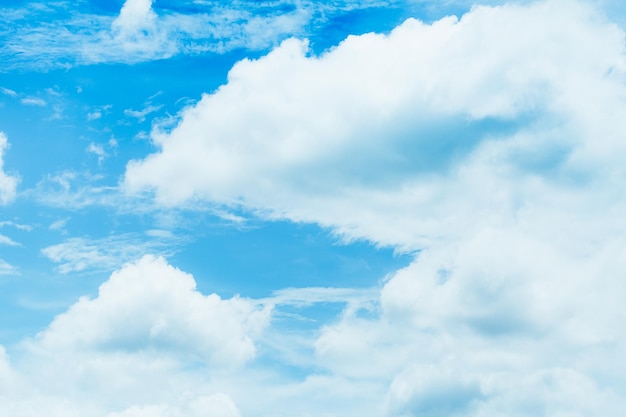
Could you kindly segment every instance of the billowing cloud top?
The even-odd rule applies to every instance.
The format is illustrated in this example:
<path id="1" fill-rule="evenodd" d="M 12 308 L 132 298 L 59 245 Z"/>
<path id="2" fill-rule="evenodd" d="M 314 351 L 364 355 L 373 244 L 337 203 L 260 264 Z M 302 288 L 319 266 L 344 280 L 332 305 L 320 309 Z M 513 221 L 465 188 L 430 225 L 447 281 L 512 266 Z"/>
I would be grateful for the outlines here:
<path id="1" fill-rule="evenodd" d="M 171 266 L 162 258 L 147 255 L 115 272 L 100 288 L 97 297 L 80 299 L 32 340 L 23 342 L 22 359 L 15 360 L 20 372 L 13 370 L 4 349 L 0 346 L 0 415 L 28 416 L 32 410 L 44 411 L 53 417 L 70 415 L 120 417 L 202 417 L 208 412 L 218 417 L 239 417 L 239 410 L 231 398 L 207 381 L 214 375 L 234 373 L 256 355 L 255 343 L 269 323 L 271 306 L 260 306 L 252 301 L 236 297 L 224 300 L 214 294 L 205 297 L 196 290 L 193 277 Z M 85 390 L 92 392 L 95 397 L 85 396 Z"/>
<path id="2" fill-rule="evenodd" d="M 249 301 L 238 298 L 223 300 L 215 294 L 204 296 L 195 290 L 195 281 L 192 277 L 168 265 L 163 258 L 145 257 L 135 263 L 128 265 L 114 274 L 100 287 L 98 297 L 94 299 L 83 298 L 64 314 L 58 316 L 46 331 L 37 336 L 37 345 L 48 350 L 78 351 L 95 349 L 105 352 L 130 352 L 145 349 L 185 355 L 187 361 L 199 361 L 214 366 L 226 366 L 243 363 L 255 355 L 253 340 L 268 323 L 270 310 L 259 308 Z"/>
<path id="3" fill-rule="evenodd" d="M 306 41 L 288 40 L 267 56 L 255 61 L 243 60 L 230 71 L 228 84 L 181 113 L 181 122 L 170 132 L 153 132 L 153 139 L 162 151 L 128 165 L 124 183 L 128 189 L 154 188 L 161 203 L 174 204 L 195 197 L 266 210 L 274 215 L 329 225 L 351 235 L 416 249 L 438 237 L 463 232 L 470 224 L 506 222 L 525 205 L 540 204 L 553 192 L 564 198 L 587 198 L 586 187 L 622 176 L 618 154 L 623 151 L 620 120 L 613 117 L 622 107 L 623 33 L 578 3 L 564 9 L 557 1 L 527 7 L 509 6 L 494 8 L 478 7 L 461 19 L 447 18 L 430 25 L 410 19 L 387 35 L 371 34 L 350 38 L 320 57 L 307 55 Z"/>

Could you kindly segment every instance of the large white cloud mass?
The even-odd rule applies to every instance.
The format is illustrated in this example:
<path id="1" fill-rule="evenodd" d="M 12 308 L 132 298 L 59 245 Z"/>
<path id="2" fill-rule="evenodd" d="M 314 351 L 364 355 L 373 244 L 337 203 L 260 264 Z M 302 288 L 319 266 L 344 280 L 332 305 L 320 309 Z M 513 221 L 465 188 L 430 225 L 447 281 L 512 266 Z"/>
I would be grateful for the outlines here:
<path id="1" fill-rule="evenodd" d="M 419 253 L 412 264 L 389 278 L 381 292 L 381 316 L 371 320 L 348 314 L 337 323 L 324 327 L 315 343 L 315 362 L 330 374 L 326 384 L 337 388 L 374 381 L 384 384 L 387 396 L 366 415 L 413 416 L 621 415 L 626 406 L 624 310 L 621 306 L 626 289 L 626 198 L 626 124 L 624 32 L 582 2 L 546 1 L 525 6 L 477 7 L 460 19 L 449 17 L 429 25 L 410 19 L 387 35 L 373 34 L 351 37 L 321 56 L 310 56 L 305 41 L 289 40 L 262 59 L 241 61 L 230 71 L 228 83 L 183 112 L 173 131 L 155 131 L 152 138 L 161 151 L 128 165 L 123 184 L 130 190 L 153 189 L 159 202 L 170 206 L 194 198 L 247 207 L 268 217 L 314 222 L 332 228 L 347 238 L 361 238 Z M 301 389 L 310 391 L 313 381 L 308 379 Z"/>
<path id="2" fill-rule="evenodd" d="M 613 199 L 614 183 L 622 177 L 620 153 L 624 149 L 618 116 L 623 108 L 623 33 L 578 3 L 547 2 L 528 7 L 476 8 L 459 21 L 451 17 L 429 25 L 410 19 L 387 36 L 374 34 L 352 37 L 321 57 L 307 56 L 306 42 L 290 40 L 259 61 L 241 61 L 230 71 L 228 84 L 182 113 L 179 125 L 170 132 L 154 132 L 153 138 L 162 151 L 128 166 L 124 184 L 131 189 L 154 187 L 161 202 L 175 204 L 192 196 L 264 209 L 277 216 L 322 223 L 346 233 L 383 243 L 421 249 L 435 239 L 463 233 L 470 227 L 501 224 L 540 205 L 542 212 L 562 214 L 561 207 L 593 202 L 567 215 L 588 214 L 598 198 Z"/>

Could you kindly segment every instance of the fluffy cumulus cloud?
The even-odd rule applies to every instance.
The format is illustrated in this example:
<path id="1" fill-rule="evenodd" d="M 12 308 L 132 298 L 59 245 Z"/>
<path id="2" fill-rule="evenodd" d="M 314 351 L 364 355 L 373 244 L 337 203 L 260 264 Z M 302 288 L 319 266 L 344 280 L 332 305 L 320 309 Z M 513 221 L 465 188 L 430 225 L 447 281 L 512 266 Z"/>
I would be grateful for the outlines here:
<path id="1" fill-rule="evenodd" d="M 5 205 L 11 202 L 15 199 L 18 181 L 18 177 L 8 174 L 3 170 L 4 160 L 4 154 L 8 148 L 8 141 L 6 135 L 2 132 L 0 132 L 0 205 Z"/>
<path id="2" fill-rule="evenodd" d="M 238 298 L 223 300 L 215 294 L 204 296 L 196 291 L 194 278 L 170 266 L 161 258 L 146 256 L 137 262 L 126 266 L 111 275 L 110 279 L 101 286 L 95 299 L 82 298 L 65 313 L 58 316 L 45 331 L 38 335 L 35 345 L 46 350 L 81 351 L 85 349 L 106 352 L 132 352 L 140 348 L 148 351 L 182 353 L 190 361 L 197 361 L 213 366 L 227 366 L 240 364 L 255 356 L 254 339 L 268 323 L 270 309 L 260 309 L 249 301 Z"/>
<path id="3" fill-rule="evenodd" d="M 614 127 L 607 123 L 622 105 L 623 33 L 576 3 L 566 8 L 556 1 L 529 7 L 477 8 L 459 20 L 449 17 L 430 26 L 410 19 L 387 36 L 371 34 L 349 38 L 336 48 L 320 57 L 308 56 L 305 41 L 290 40 L 261 60 L 240 62 L 230 71 L 228 84 L 184 112 L 180 123 L 172 132 L 154 132 L 153 139 L 162 151 L 128 166 L 125 183 L 130 189 L 154 187 L 161 202 L 173 204 L 195 196 L 228 203 L 238 203 L 294 219 L 318 222 L 383 243 L 422 249 L 425 240 L 466 229 L 471 216 L 491 224 L 504 223 L 530 199 L 538 200 L 555 190 L 555 199 L 536 203 L 566 204 L 589 194 L 576 192 L 594 180 L 605 190 L 622 175 L 616 154 L 624 148 Z M 590 103 L 601 102 L 609 109 L 605 112 Z"/>
<path id="4" fill-rule="evenodd" d="M 28 416 L 42 413 L 53 416 L 160 417 L 200 416 L 238 417 L 239 411 L 232 398 L 211 384 L 212 379 L 224 374 L 233 374 L 256 355 L 256 342 L 269 322 L 271 309 L 242 298 L 222 299 L 215 294 L 204 296 L 196 290 L 194 278 L 171 266 L 162 258 L 146 256 L 136 262 L 128 264 L 113 274 L 100 288 L 96 298 L 82 298 L 33 339 L 23 342 L 12 359 L 0 348 L 0 385 L 8 388 L 0 390 L 0 415 Z"/>
<path id="5" fill-rule="evenodd" d="M 171 206 L 190 199 L 205 199 L 257 211 L 262 216 L 312 222 L 327 226 L 349 239 L 360 238 L 418 253 L 413 263 L 387 280 L 380 295 L 381 316 L 370 320 L 348 313 L 337 323 L 323 327 L 314 345 L 316 365 L 325 369 L 336 389 L 358 383 L 381 383 L 377 404 L 363 415 L 415 416 L 617 415 L 626 407 L 622 359 L 626 350 L 620 294 L 626 293 L 622 272 L 626 270 L 626 200 L 622 191 L 626 186 L 626 125 L 624 32 L 586 4 L 556 0 L 523 5 L 476 7 L 460 19 L 449 17 L 429 25 L 410 19 L 387 35 L 371 34 L 350 37 L 329 52 L 313 57 L 305 41 L 290 40 L 258 60 L 242 60 L 230 71 L 228 83 L 183 112 L 174 130 L 152 132 L 160 151 L 128 165 L 123 185 L 131 191 L 153 189 L 159 202 Z"/>

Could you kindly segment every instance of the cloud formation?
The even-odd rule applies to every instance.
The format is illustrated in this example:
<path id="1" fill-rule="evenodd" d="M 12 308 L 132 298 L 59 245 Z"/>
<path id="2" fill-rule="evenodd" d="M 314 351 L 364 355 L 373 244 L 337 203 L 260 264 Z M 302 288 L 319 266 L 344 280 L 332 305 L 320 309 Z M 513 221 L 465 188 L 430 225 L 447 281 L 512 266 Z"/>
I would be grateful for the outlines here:
<path id="1" fill-rule="evenodd" d="M 268 323 L 269 310 L 258 310 L 255 305 L 243 299 L 222 300 L 215 294 L 206 297 L 195 291 L 195 282 L 192 277 L 168 265 L 163 258 L 146 256 L 135 263 L 129 264 L 113 274 L 99 289 L 98 297 L 92 300 L 84 298 L 71 307 L 69 311 L 57 317 L 47 329 L 37 337 L 37 345 L 48 350 L 62 350 L 66 351 L 92 349 L 107 351 L 136 351 L 139 347 L 161 351 L 170 351 L 174 354 L 185 356 L 191 361 L 197 360 L 208 364 L 224 366 L 240 364 L 254 357 L 255 350 L 253 340 Z"/>
<path id="2" fill-rule="evenodd" d="M 626 255 L 625 189 L 626 125 L 623 121 L 626 66 L 623 31 L 607 21 L 590 6 L 577 2 L 546 1 L 527 5 L 476 7 L 460 19 L 446 18 L 428 25 L 411 18 L 388 35 L 370 34 L 350 37 L 331 51 L 314 57 L 304 41 L 290 39 L 263 58 L 238 62 L 229 74 L 228 83 L 182 112 L 176 128 L 152 133 L 159 152 L 129 164 L 123 184 L 129 191 L 153 190 L 159 203 L 172 206 L 195 198 L 245 208 L 265 217 L 318 223 L 349 239 L 363 239 L 417 253 L 414 263 L 390 277 L 381 291 L 381 316 L 367 319 L 353 313 L 323 328 L 315 344 L 315 364 L 329 374 L 326 383 L 339 388 L 375 380 L 386 387 L 374 389 L 384 407 L 370 412 L 396 416 L 588 415 L 595 412 L 616 417 L 625 406 L 621 359 L 626 348 L 620 295 L 626 292 L 622 277 Z"/>
<path id="3" fill-rule="evenodd" d="M 167 417 L 215 415 L 221 417 L 239 417 L 239 411 L 231 397 L 213 387 L 212 379 L 221 374 L 234 372 L 256 355 L 255 343 L 269 323 L 271 309 L 242 298 L 222 299 L 214 294 L 204 296 L 196 290 L 194 278 L 171 266 L 162 258 L 147 256 L 114 272 L 100 288 L 95 298 L 82 298 L 33 339 L 24 342 L 16 358 L 9 358 L 0 346 L 0 414 L 22 416 L 45 412 L 49 416 Z"/>
<path id="4" fill-rule="evenodd" d="M 589 131 L 607 126 L 606 120 L 615 110 L 603 112 L 590 106 L 590 101 L 619 108 L 623 65 L 623 33 L 578 3 L 564 10 L 557 1 L 527 7 L 507 6 L 496 8 L 479 7 L 459 20 L 450 17 L 429 25 L 410 19 L 387 36 L 372 34 L 348 38 L 335 49 L 318 57 L 308 55 L 306 42 L 290 39 L 268 55 L 256 61 L 242 60 L 230 71 L 228 83 L 181 114 L 181 123 L 170 132 L 153 132 L 153 141 L 162 151 L 128 165 L 124 184 L 130 189 L 153 188 L 162 204 L 174 204 L 195 197 L 266 210 L 280 217 L 316 222 L 334 227 L 347 234 L 383 243 L 419 249 L 433 238 L 467 228 L 468 217 L 481 218 L 480 224 L 503 221 L 520 209 L 524 198 L 542 198 L 551 186 L 557 193 L 580 190 L 586 176 L 609 175 L 607 168 L 587 173 L 587 168 L 606 166 L 596 159 L 610 156 L 623 147 L 616 132 Z M 459 201 L 467 215 L 459 215 Z M 573 188 L 560 187 L 569 181 Z"/>

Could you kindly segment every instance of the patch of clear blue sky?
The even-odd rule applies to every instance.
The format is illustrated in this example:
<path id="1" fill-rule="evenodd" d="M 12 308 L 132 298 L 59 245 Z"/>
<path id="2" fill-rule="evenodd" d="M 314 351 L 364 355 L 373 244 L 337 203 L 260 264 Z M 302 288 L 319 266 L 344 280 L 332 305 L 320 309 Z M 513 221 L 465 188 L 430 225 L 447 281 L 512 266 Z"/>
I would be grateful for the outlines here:
<path id="1" fill-rule="evenodd" d="M 175 115 L 183 108 L 225 83 L 228 70 L 240 59 L 258 57 L 268 51 L 237 49 L 221 54 L 211 53 L 132 64 L 98 64 L 44 70 L 23 68 L 0 72 L 0 87 L 10 90 L 7 95 L 0 93 L 0 130 L 6 133 L 11 147 L 4 156 L 5 171 L 20 173 L 20 196 L 16 202 L 0 209 L 0 221 L 9 221 L 30 226 L 30 231 L 8 226 L 0 228 L 0 233 L 11 237 L 20 246 L 0 246 L 0 258 L 19 268 L 20 275 L 0 276 L 0 344 L 11 344 L 44 328 L 55 314 L 62 312 L 82 295 L 95 296 L 99 286 L 112 271 L 95 268 L 61 275 L 40 250 L 71 238 L 100 239 L 123 234 L 134 234 L 147 240 L 146 231 L 161 227 L 158 213 L 127 213 L 114 206 L 88 205 L 83 207 L 45 204 L 42 200 L 47 188 L 40 185 L 48 177 L 72 171 L 85 180 L 72 180 L 73 185 L 115 186 L 129 160 L 144 157 L 155 150 L 146 136 L 155 120 Z M 322 286 L 363 288 L 375 285 L 388 273 L 406 264 L 411 256 L 394 255 L 392 248 L 377 248 L 365 242 L 341 244 L 331 232 L 313 225 L 284 222 L 266 222 L 250 217 L 243 227 L 228 224 L 211 214 L 192 212 L 177 212 L 182 224 L 167 227 L 173 234 L 184 239 L 177 241 L 169 259 L 172 264 L 194 275 L 202 293 L 216 292 L 225 297 L 237 294 L 249 297 L 265 297 L 280 288 Z M 452 13 L 461 14 L 463 9 L 433 7 L 424 2 L 395 2 L 390 5 L 347 10 L 335 9 L 326 15 L 314 17 L 305 29 L 314 53 L 320 53 L 342 41 L 347 35 L 388 31 L 410 16 L 430 21 Z M 75 3 L 84 12 L 116 16 L 123 1 L 91 1 Z M 303 311 L 314 325 L 333 319 L 341 306 L 320 305 Z M 158 12 L 192 12 L 178 2 L 155 1 Z M 20 22 L 26 25 L 53 24 L 55 20 L 73 13 L 67 9 L 62 15 L 50 15 L 47 22 Z M 91 143 L 100 146 L 108 154 L 99 161 L 97 155 L 86 152 Z M 1 7 L 21 8 L 33 2 L 12 0 Z M 67 221 L 63 227 L 51 231 L 50 225 L 60 220 Z M 258 13 L 281 13 L 257 7 L 251 11 Z M 143 117 L 137 115 L 147 109 L 152 110 Z M 113 137 L 118 146 L 108 144 Z"/>

